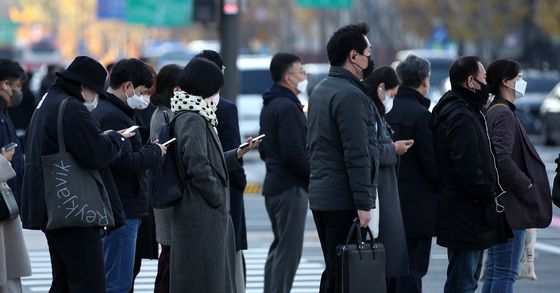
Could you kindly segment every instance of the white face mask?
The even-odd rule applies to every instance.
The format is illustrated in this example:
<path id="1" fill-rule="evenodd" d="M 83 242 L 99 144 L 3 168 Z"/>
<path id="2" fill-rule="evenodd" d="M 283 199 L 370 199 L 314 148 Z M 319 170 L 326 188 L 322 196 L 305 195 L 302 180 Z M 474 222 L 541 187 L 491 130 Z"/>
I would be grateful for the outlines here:
<path id="1" fill-rule="evenodd" d="M 394 97 L 389 96 L 387 95 L 384 100 L 383 103 L 383 104 L 385 108 L 385 114 L 386 114 L 390 112 L 393 106 L 393 103 Z"/>
<path id="2" fill-rule="evenodd" d="M 85 107 L 86 107 L 89 112 L 91 112 L 97 107 L 99 99 L 99 96 L 96 92 L 94 100 L 91 102 L 87 102 L 87 101 L 83 103 Z M 81 93 L 85 101 L 85 93 L 82 91 Z"/>
<path id="3" fill-rule="evenodd" d="M 307 87 L 308 83 L 308 80 L 306 79 L 302 81 L 301 81 L 297 84 L 297 88 L 300 93 L 302 93 L 306 92 Z"/>
<path id="4" fill-rule="evenodd" d="M 128 96 L 125 90 L 125 94 L 127 98 L 127 103 L 132 109 L 141 110 L 146 109 L 148 106 L 150 102 L 150 97 L 146 95 L 137 95 L 134 90 L 134 87 L 133 89 L 133 96 L 129 97 Z"/>
<path id="5" fill-rule="evenodd" d="M 520 79 L 516 81 L 515 84 L 514 88 L 515 92 L 517 98 L 523 97 L 525 94 L 527 83 L 525 80 L 521 79 Z"/>
<path id="6" fill-rule="evenodd" d="M 217 107 L 218 103 L 219 105 L 220 97 L 219 92 L 217 92 L 217 93 L 210 97 L 208 99 L 212 102 L 213 106 Z"/>

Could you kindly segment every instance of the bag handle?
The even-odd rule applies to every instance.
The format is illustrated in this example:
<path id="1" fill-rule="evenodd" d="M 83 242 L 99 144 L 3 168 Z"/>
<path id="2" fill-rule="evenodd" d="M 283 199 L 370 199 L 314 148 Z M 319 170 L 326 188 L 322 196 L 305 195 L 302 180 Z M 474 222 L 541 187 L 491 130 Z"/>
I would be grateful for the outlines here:
<path id="1" fill-rule="evenodd" d="M 69 98 L 65 98 L 61 103 L 59 106 L 57 117 L 57 134 L 58 140 L 59 152 L 66 152 L 66 148 L 64 139 L 63 128 L 63 118 L 65 109 L 68 102 Z"/>
<path id="2" fill-rule="evenodd" d="M 360 260 L 362 257 L 360 252 L 364 249 L 364 245 L 367 243 L 362 240 L 361 229 L 365 229 L 368 235 L 370 236 L 371 240 L 372 241 L 367 244 L 370 244 L 373 251 L 373 257 L 375 260 L 375 251 L 376 245 L 375 240 L 373 236 L 373 234 L 368 226 L 364 227 L 366 228 L 361 228 L 359 219 L 358 221 L 357 219 L 352 225 L 349 232 L 347 237 L 346 244 L 351 244 L 351 239 L 355 231 L 357 235 L 357 246 L 360 257 Z M 367 241 L 367 234 L 365 240 Z"/>

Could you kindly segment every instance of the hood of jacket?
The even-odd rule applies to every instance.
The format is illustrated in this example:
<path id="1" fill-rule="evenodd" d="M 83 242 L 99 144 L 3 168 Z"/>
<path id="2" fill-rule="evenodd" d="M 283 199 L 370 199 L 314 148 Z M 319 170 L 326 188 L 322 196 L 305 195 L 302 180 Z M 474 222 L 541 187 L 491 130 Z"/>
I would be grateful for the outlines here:
<path id="1" fill-rule="evenodd" d="M 452 86 L 452 90 L 445 93 L 434 108 L 431 117 L 430 126 L 433 128 L 450 114 L 460 109 L 467 110 L 477 113 L 484 109 L 485 104 L 477 97 L 475 93 L 461 86 Z"/>
<path id="2" fill-rule="evenodd" d="M 298 106 L 303 107 L 298 97 L 289 89 L 277 83 L 274 83 L 272 87 L 267 91 L 263 94 L 263 104 L 266 105 L 272 100 L 278 98 L 288 98 L 296 103 Z"/>

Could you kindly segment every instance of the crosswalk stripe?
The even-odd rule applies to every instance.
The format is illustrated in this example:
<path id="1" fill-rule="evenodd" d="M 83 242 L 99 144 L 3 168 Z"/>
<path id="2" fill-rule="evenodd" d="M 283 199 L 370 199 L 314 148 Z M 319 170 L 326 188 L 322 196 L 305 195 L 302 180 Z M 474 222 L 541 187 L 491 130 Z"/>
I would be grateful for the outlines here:
<path id="1" fill-rule="evenodd" d="M 52 275 L 49 252 L 44 250 L 29 251 L 33 275 L 22 279 L 22 284 L 33 293 L 43 293 L 48 292 L 52 279 Z M 268 250 L 267 248 L 255 248 L 244 251 L 247 271 L 247 286 L 246 293 L 263 293 L 264 267 L 266 261 Z M 309 261 L 308 259 L 302 258 L 296 274 L 291 293 L 303 293 L 318 292 L 321 275 L 324 267 L 321 263 Z M 157 260 L 143 260 L 141 270 L 135 281 L 135 292 L 142 293 L 153 292 L 155 277 L 157 273 Z"/>

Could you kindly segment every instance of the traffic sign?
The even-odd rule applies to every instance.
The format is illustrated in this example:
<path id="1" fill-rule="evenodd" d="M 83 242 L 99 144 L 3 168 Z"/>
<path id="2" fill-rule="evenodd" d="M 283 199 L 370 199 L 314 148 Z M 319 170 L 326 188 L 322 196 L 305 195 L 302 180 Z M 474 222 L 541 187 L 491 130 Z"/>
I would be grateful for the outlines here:
<path id="1" fill-rule="evenodd" d="M 145 25 L 169 27 L 182 27 L 190 25 L 192 22 L 193 8 L 193 0 L 127 0 L 127 21 L 131 23 L 145 24 Z"/>
<path id="2" fill-rule="evenodd" d="M 297 0 L 297 4 L 302 7 L 309 8 L 330 8 L 347 9 L 352 7 L 353 0 Z"/>

